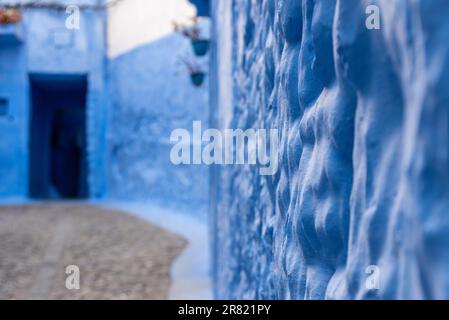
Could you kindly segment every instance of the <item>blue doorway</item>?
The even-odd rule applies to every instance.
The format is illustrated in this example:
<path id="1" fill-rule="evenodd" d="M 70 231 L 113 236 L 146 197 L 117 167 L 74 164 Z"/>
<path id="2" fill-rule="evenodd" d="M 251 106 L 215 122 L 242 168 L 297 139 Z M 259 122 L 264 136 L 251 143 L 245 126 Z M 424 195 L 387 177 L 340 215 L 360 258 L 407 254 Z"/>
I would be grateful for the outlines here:
<path id="1" fill-rule="evenodd" d="M 30 75 L 31 95 L 30 148 L 29 171 L 29 194 L 31 198 L 42 199 L 77 199 L 86 198 L 88 194 L 87 182 L 86 139 L 86 109 L 87 77 L 83 75 L 34 75 Z"/>

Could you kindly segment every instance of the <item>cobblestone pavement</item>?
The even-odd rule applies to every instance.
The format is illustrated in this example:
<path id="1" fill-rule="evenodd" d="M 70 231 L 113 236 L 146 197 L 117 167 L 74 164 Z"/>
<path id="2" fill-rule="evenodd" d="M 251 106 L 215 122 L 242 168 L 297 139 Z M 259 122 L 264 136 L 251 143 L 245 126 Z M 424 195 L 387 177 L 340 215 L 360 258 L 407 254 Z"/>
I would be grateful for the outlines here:
<path id="1" fill-rule="evenodd" d="M 140 219 L 124 213 L 83 204 L 69 204 L 52 203 L 26 206 L 0 206 L 0 299 L 167 299 L 170 282 L 170 266 L 186 245 L 186 241 L 180 237 Z M 80 290 L 70 290 L 66 289 L 66 267 L 73 265 L 80 268 Z"/>

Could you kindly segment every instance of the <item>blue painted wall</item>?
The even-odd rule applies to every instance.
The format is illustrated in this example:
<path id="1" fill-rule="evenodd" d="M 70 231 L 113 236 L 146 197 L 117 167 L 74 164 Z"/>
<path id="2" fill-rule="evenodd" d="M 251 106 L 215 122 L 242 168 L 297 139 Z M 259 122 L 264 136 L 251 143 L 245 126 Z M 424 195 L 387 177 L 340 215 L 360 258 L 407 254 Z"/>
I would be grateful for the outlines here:
<path id="1" fill-rule="evenodd" d="M 65 28 L 66 10 L 42 9 L 24 9 L 23 21 L 18 25 L 24 37 L 22 43 L 0 43 L 0 96 L 9 102 L 9 113 L 0 117 L 0 132 L 4 137 L 0 142 L 0 198 L 27 197 L 29 186 L 29 131 L 31 115 L 30 75 L 60 79 L 81 76 L 87 78 L 86 116 L 87 132 L 87 187 L 91 198 L 106 197 L 117 200 L 133 200 L 155 202 L 189 211 L 205 219 L 208 202 L 208 168 L 201 166 L 174 166 L 169 159 L 171 145 L 169 139 L 172 130 L 178 128 L 191 129 L 193 120 L 202 120 L 204 129 L 208 127 L 208 77 L 200 88 L 192 86 L 187 68 L 181 60 L 186 57 L 193 57 L 191 42 L 178 34 L 171 34 L 111 59 L 106 58 L 105 28 L 107 23 L 105 10 L 81 9 L 80 30 L 69 30 Z M 84 1 L 73 2 L 61 1 L 57 2 L 84 5 L 96 5 L 103 1 Z M 207 75 L 208 56 L 198 59 Z"/>
<path id="2" fill-rule="evenodd" d="M 43 9 L 26 9 L 22 12 L 23 18 L 19 25 L 23 35 L 22 43 L 0 42 L 0 97 L 9 101 L 8 114 L 0 117 L 0 135 L 3 137 L 0 142 L 0 176 L 2 180 L 0 187 L 0 198 L 27 197 L 28 191 L 29 144 L 30 95 L 29 76 L 33 74 L 48 75 L 86 75 L 88 80 L 87 108 L 88 156 L 88 180 L 90 197 L 100 197 L 105 194 L 106 188 L 105 160 L 106 150 L 105 142 L 106 114 L 107 109 L 105 73 L 105 12 L 96 10 L 81 10 L 80 30 L 69 30 L 64 27 L 67 16 L 65 10 Z M 98 4 L 102 1 L 53 1 L 51 2 L 85 5 Z M 20 3 L 20 1 L 5 1 L 1 3 Z"/>
<path id="3" fill-rule="evenodd" d="M 188 0 L 193 4 L 194 4 L 197 10 L 197 14 L 198 16 L 209 17 L 210 15 L 210 0 Z"/>
<path id="4" fill-rule="evenodd" d="M 263 177 L 255 167 L 227 166 L 215 170 L 213 180 L 214 273 L 217 298 L 302 299 L 345 298 L 449 298 L 449 214 L 449 92 L 445 87 L 449 77 L 449 18 L 449 3 L 444 0 L 388 1 L 368 0 L 216 0 L 213 6 L 214 29 L 212 99 L 216 125 L 246 128 L 278 128 L 280 141 L 280 169 L 276 175 Z M 371 4 L 379 5 L 381 15 L 381 30 L 367 30 L 365 8 Z M 380 281 L 378 290 L 365 284 L 372 272 L 372 264 L 377 268 Z"/>
<path id="5" fill-rule="evenodd" d="M 193 60 L 192 46 L 189 40 L 178 34 L 170 34 L 150 43 L 145 44 L 111 60 L 109 65 L 111 109 L 109 114 L 108 147 L 108 182 L 110 186 L 109 196 L 116 199 L 145 201 L 184 210 L 204 219 L 207 213 L 209 186 L 207 167 L 200 165 L 186 165 L 176 166 L 170 162 L 170 152 L 172 145 L 170 138 L 172 130 L 179 128 L 192 130 L 193 121 L 198 120 L 202 122 L 203 130 L 208 129 L 208 77 L 200 88 L 192 85 L 187 68 L 182 61 L 186 56 Z M 197 60 L 207 75 L 208 59 L 206 56 Z"/>

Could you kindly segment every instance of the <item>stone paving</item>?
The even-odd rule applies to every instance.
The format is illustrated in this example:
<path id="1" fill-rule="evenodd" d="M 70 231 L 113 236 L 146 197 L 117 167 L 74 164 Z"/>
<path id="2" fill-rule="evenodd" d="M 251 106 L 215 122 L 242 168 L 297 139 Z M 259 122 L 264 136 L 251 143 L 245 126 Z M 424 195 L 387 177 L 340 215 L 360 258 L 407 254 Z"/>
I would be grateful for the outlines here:
<path id="1" fill-rule="evenodd" d="M 166 299 L 169 291 L 170 283 L 170 268 L 174 260 L 182 251 L 186 245 L 186 240 L 174 234 L 125 213 L 83 204 L 72 204 L 50 203 L 25 206 L 0 206 L 0 299 Z M 73 265 L 80 269 L 80 290 L 70 290 L 66 288 L 66 268 Z"/>

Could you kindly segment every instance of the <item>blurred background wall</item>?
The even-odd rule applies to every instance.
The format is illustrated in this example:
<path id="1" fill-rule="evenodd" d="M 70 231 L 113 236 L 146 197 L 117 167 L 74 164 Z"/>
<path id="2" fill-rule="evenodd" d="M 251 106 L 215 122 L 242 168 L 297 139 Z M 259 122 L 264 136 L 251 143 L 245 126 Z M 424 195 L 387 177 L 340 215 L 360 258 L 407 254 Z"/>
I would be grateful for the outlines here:
<path id="1" fill-rule="evenodd" d="M 0 198 L 25 198 L 31 196 L 39 198 L 57 198 L 68 191 L 57 190 L 62 183 L 71 184 L 70 197 L 102 197 L 106 191 L 105 154 L 105 137 L 107 102 L 107 96 L 105 78 L 106 53 L 105 48 L 106 17 L 103 11 L 85 10 L 81 12 L 81 24 L 79 30 L 71 30 L 64 27 L 67 16 L 65 9 L 38 8 L 22 10 L 23 18 L 19 24 L 2 28 L 0 39 L 0 99 L 3 111 L 0 117 L 0 133 L 3 137 L 0 142 Z M 68 125 L 64 112 L 75 112 L 74 108 L 85 114 L 85 119 L 76 124 L 71 123 L 73 133 L 63 132 L 64 139 L 57 141 L 50 138 L 61 126 Z M 56 172 L 65 170 L 71 174 L 79 174 L 80 178 L 75 181 L 56 182 L 54 178 Z M 62 98 L 55 103 L 49 101 L 43 102 L 38 93 L 46 97 L 60 94 Z M 80 5 L 97 5 L 99 1 L 89 0 L 70 2 Z M 69 94 L 74 94 L 79 100 L 77 104 L 70 106 Z M 2 1 L 2 4 L 26 3 L 28 1 Z M 76 163 L 64 164 L 67 158 L 77 158 Z M 49 158 L 62 165 L 49 166 Z M 83 172 L 75 173 L 75 167 L 82 168 Z M 57 4 L 68 3 L 67 1 L 50 1 Z"/>
<path id="2" fill-rule="evenodd" d="M 193 120 L 202 120 L 203 128 L 207 129 L 209 120 L 208 77 L 199 88 L 192 85 L 184 60 L 195 61 L 207 74 L 208 66 L 208 57 L 195 58 L 190 40 L 174 31 L 174 23 L 191 23 L 191 18 L 196 16 L 196 7 L 186 0 L 170 0 L 162 2 L 158 0 L 127 0 L 109 9 L 109 39 L 108 46 L 110 58 L 108 73 L 110 82 L 110 105 L 108 133 L 108 168 L 109 196 L 113 198 L 152 201 L 168 206 L 179 207 L 197 214 L 205 218 L 207 211 L 209 189 L 208 170 L 206 166 L 187 165 L 175 166 L 170 162 L 170 150 L 172 145 L 169 140 L 172 129 L 183 128 L 191 131 Z M 199 21 L 203 37 L 209 38 L 209 23 L 205 17 Z"/>
<path id="3" fill-rule="evenodd" d="M 92 0 L 65 1 L 59 0 L 33 2 L 1 0 L 2 5 L 26 5 L 20 9 L 22 16 L 21 22 L 0 26 L 0 132 L 4 137 L 0 142 L 0 196 L 1 200 L 16 199 L 100 199 L 157 203 L 194 212 L 204 218 L 208 203 L 208 168 L 199 166 L 174 166 L 170 161 L 170 133 L 177 128 L 191 129 L 193 120 L 202 120 L 204 130 L 208 125 L 208 56 L 195 57 L 190 40 L 174 30 L 174 23 L 190 24 L 198 9 L 187 0 L 145 0 L 108 1 Z M 205 81 L 198 87 L 193 85 L 186 62 L 193 63 L 205 73 Z M 79 9 L 79 28 L 67 28 L 66 23 L 74 11 L 65 11 L 69 4 Z M 198 21 L 203 39 L 209 37 L 209 21 L 204 17 Z"/>

